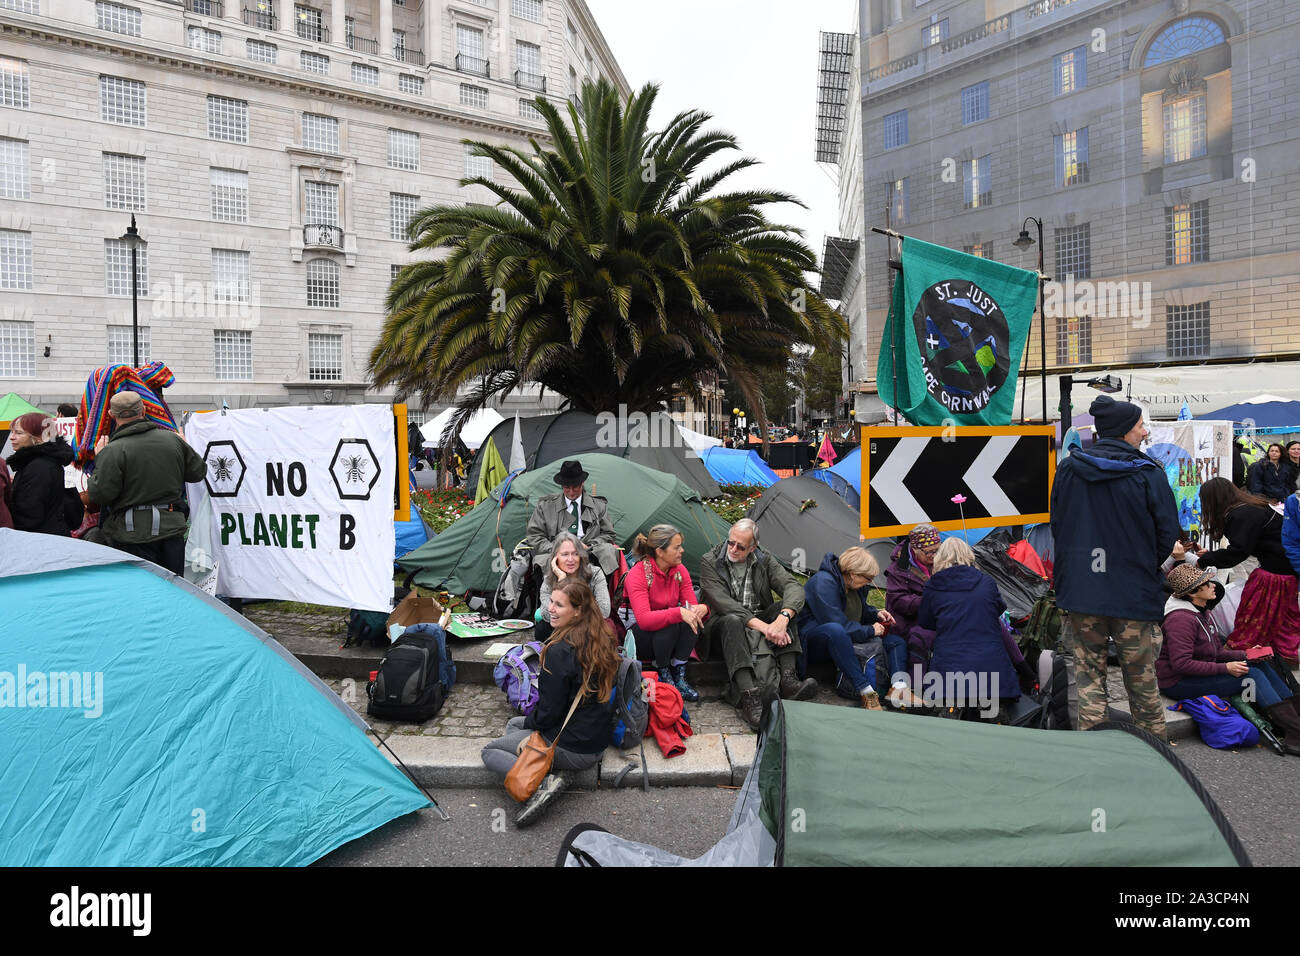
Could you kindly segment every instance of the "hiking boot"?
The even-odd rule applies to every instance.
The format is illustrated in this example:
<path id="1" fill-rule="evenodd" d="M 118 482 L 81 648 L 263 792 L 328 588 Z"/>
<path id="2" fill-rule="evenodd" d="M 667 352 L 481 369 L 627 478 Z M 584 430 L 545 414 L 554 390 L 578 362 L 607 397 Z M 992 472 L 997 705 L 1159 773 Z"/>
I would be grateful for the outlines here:
<path id="1" fill-rule="evenodd" d="M 860 696 L 861 706 L 865 709 L 877 711 L 883 711 L 879 696 L 875 690 L 870 687 L 861 692 Z"/>
<path id="2" fill-rule="evenodd" d="M 783 659 L 780 666 L 779 694 L 781 698 L 788 700 L 806 701 L 812 699 L 816 694 L 818 687 L 817 682 L 810 677 L 800 682 L 795 673 L 795 664 L 792 654 Z"/>
<path id="3" fill-rule="evenodd" d="M 756 688 L 742 692 L 737 710 L 741 717 L 749 728 L 757 733 L 761 730 L 763 717 L 765 710 L 762 693 Z"/>
<path id="4" fill-rule="evenodd" d="M 681 694 L 684 701 L 691 702 L 697 702 L 700 698 L 699 692 L 686 681 L 686 663 L 672 665 L 670 674 L 671 682 Z M 665 672 L 661 670 L 661 675 Z"/>
<path id="5" fill-rule="evenodd" d="M 566 782 L 563 776 L 556 774 L 550 774 L 544 778 L 533 795 L 525 804 L 516 817 L 515 821 L 516 827 L 523 828 L 536 822 L 542 816 L 543 810 L 566 788 Z"/>

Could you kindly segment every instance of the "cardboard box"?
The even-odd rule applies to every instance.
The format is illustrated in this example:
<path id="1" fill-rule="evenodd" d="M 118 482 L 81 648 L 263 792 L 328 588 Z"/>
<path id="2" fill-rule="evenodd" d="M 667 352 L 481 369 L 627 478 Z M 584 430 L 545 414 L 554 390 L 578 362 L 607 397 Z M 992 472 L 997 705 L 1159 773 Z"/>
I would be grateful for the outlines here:
<path id="1" fill-rule="evenodd" d="M 395 625 L 408 627 L 421 623 L 437 623 L 445 629 L 450 622 L 450 611 L 443 608 L 435 598 L 420 596 L 413 590 L 397 606 L 388 618 L 387 624 L 390 629 Z"/>

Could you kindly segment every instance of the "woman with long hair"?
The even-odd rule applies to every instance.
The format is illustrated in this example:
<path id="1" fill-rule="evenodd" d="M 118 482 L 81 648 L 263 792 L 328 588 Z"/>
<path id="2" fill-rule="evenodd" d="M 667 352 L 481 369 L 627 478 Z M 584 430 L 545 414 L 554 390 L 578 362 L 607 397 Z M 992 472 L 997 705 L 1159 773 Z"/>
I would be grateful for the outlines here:
<path id="1" fill-rule="evenodd" d="M 516 826 L 530 826 L 568 783 L 562 772 L 593 768 L 611 742 L 613 713 L 610 699 L 620 660 L 589 585 L 575 578 L 567 578 L 552 589 L 549 610 L 554 632 L 542 651 L 538 703 L 529 715 L 510 719 L 504 735 L 485 746 L 481 755 L 484 764 L 504 781 L 522 747 L 534 730 L 540 733 L 548 743 L 556 743 L 552 773 L 547 776 L 516 817 Z M 566 726 L 565 719 L 576 697 L 580 702 Z"/>
<path id="2" fill-rule="evenodd" d="M 610 618 L 610 595 L 606 576 L 600 567 L 590 561 L 588 550 L 576 535 L 566 531 L 557 535 L 553 544 L 552 557 L 540 588 L 539 601 L 542 619 L 536 624 L 535 639 L 543 643 L 550 639 L 553 627 L 549 614 L 550 596 L 556 585 L 565 580 L 574 579 L 588 583 L 603 618 Z"/>
<path id="3" fill-rule="evenodd" d="M 1266 457 L 1254 463 L 1248 473 L 1248 487 L 1251 494 L 1264 498 L 1268 503 L 1275 504 L 1285 499 L 1294 489 L 1294 479 L 1291 480 L 1291 488 L 1287 486 L 1290 470 L 1284 462 L 1283 448 L 1280 444 L 1274 443 L 1268 446 Z"/>
<path id="4" fill-rule="evenodd" d="M 13 527 L 17 530 L 67 536 L 70 532 L 65 511 L 64 468 L 73 461 L 73 450 L 64 438 L 57 434 L 55 420 L 41 412 L 32 412 L 21 416 L 12 422 L 9 441 L 14 450 L 7 461 L 14 474 L 8 495 Z"/>
<path id="5" fill-rule="evenodd" d="M 1247 579 L 1238 607 L 1235 625 L 1228 643 L 1232 649 L 1244 649 L 1256 646 L 1272 647 L 1287 665 L 1295 669 L 1300 637 L 1300 610 L 1297 606 L 1298 585 L 1296 572 L 1288 559 L 1282 543 L 1283 519 L 1265 498 L 1241 491 L 1226 478 L 1218 477 L 1206 482 L 1199 488 L 1203 529 L 1213 543 L 1225 537 L 1230 546 L 1213 551 L 1199 548 L 1197 563 L 1200 568 L 1230 568 L 1253 556 L 1261 564 Z"/>
<path id="6" fill-rule="evenodd" d="M 694 648 L 708 609 L 696 601 L 690 574 L 683 564 L 683 534 L 671 524 L 659 524 L 635 538 L 634 551 L 642 559 L 628 571 L 625 580 L 625 593 L 636 620 L 633 630 L 639 660 L 654 660 L 660 681 L 675 686 L 686 702 L 699 701 L 699 693 L 686 681 L 686 665 Z"/>
<path id="7" fill-rule="evenodd" d="M 1283 472 L 1282 484 L 1286 494 L 1282 500 L 1296 491 L 1300 483 L 1300 441 L 1291 441 L 1286 445 L 1281 461 L 1281 468 Z"/>

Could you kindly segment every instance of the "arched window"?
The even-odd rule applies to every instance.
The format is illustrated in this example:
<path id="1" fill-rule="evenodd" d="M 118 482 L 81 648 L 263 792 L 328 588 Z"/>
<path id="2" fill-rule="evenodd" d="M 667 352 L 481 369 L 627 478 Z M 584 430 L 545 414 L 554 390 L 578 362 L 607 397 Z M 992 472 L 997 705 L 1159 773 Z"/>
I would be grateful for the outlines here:
<path id="1" fill-rule="evenodd" d="M 323 258 L 315 258 L 307 262 L 307 306 L 314 307 L 337 308 L 339 304 L 339 268 L 336 262 Z"/>
<path id="2" fill-rule="evenodd" d="M 1223 29 L 1217 22 L 1206 17 L 1192 16 L 1175 21 L 1158 34 L 1148 49 L 1143 66 L 1150 67 L 1226 43 L 1226 38 Z"/>

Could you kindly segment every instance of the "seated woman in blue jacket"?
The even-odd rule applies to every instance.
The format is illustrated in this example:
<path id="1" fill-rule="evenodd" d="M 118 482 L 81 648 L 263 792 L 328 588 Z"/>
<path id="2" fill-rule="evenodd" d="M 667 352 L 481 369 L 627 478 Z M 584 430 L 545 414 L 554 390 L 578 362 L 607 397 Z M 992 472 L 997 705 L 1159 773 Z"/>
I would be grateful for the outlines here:
<path id="1" fill-rule="evenodd" d="M 829 658 L 853 684 L 865 709 L 882 710 L 877 692 L 859 666 L 853 647 L 878 637 L 883 639 L 888 670 L 883 678 L 906 673 L 908 646 L 903 635 L 887 633 L 895 621 L 890 612 L 873 608 L 867 601 L 867 589 L 880 572 L 874 557 L 861 547 L 850 547 L 837 557 L 832 552 L 825 555 L 820 568 L 805 584 L 805 604 L 796 621 L 809 659 L 815 662 Z M 900 678 L 891 689 L 890 701 L 899 706 L 915 704 L 905 679 Z"/>
<path id="2" fill-rule="evenodd" d="M 1019 698 L 1020 690 L 1016 664 L 1007 643 L 1015 644 L 1002 628 L 1001 615 L 1007 609 L 993 579 L 977 568 L 973 550 L 958 537 L 943 541 L 934 559 L 933 574 L 925 588 L 917 619 L 919 626 L 935 630 L 934 650 L 929 669 L 942 681 L 944 702 L 951 706 L 977 707 L 993 716 L 1002 700 Z M 926 703 L 930 703 L 929 678 L 927 674 Z"/>

